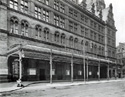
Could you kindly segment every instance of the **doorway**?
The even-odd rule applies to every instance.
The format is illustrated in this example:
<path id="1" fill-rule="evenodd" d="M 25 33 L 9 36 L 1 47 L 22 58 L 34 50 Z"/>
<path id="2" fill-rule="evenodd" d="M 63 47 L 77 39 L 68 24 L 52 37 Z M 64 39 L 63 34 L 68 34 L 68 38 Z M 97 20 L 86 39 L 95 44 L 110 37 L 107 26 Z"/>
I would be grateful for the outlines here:
<path id="1" fill-rule="evenodd" d="M 40 69 L 39 74 L 40 74 L 39 79 L 42 80 L 46 80 L 45 71 L 45 69 Z"/>

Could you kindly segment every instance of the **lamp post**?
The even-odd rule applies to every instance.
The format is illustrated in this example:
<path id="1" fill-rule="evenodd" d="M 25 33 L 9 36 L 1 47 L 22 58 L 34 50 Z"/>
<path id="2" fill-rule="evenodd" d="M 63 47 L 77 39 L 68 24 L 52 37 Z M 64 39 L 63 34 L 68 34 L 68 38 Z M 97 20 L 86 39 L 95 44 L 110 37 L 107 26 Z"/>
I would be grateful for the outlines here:
<path id="1" fill-rule="evenodd" d="M 22 80 L 22 54 L 23 56 L 22 51 L 20 48 L 19 55 L 19 79 L 17 81 L 17 87 L 23 87 Z"/>

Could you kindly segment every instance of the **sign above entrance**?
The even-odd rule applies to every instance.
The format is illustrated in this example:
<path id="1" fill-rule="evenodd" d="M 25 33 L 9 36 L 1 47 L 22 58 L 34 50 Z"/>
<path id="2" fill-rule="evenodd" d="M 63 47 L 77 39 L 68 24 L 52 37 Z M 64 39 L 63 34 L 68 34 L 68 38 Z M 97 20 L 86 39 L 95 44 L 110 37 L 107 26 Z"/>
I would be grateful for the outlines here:
<path id="1" fill-rule="evenodd" d="M 36 75 L 36 69 L 29 69 L 29 75 Z"/>

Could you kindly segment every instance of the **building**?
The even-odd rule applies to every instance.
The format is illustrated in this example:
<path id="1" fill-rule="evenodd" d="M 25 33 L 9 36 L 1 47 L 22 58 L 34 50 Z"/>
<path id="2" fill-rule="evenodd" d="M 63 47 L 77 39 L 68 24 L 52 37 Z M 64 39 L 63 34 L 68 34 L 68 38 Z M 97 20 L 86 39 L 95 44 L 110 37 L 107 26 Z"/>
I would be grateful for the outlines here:
<path id="1" fill-rule="evenodd" d="M 113 7 L 111 3 L 106 9 L 104 0 L 87 0 L 83 0 L 79 5 L 78 0 L 0 0 L 0 61 L 0 81 L 15 81 L 18 79 L 25 81 L 40 81 L 38 80 L 50 81 L 50 82 L 58 80 L 72 81 L 77 80 L 86 80 L 108 78 L 116 77 L 117 73 L 116 60 L 116 28 L 114 23 L 115 21 L 113 17 Z"/>
<path id="2" fill-rule="evenodd" d="M 117 50 L 116 54 L 117 58 L 117 64 L 119 64 L 119 69 L 118 67 L 119 70 L 118 71 L 119 77 L 124 77 L 125 75 L 125 43 L 119 43 L 118 47 L 117 45 Z"/>

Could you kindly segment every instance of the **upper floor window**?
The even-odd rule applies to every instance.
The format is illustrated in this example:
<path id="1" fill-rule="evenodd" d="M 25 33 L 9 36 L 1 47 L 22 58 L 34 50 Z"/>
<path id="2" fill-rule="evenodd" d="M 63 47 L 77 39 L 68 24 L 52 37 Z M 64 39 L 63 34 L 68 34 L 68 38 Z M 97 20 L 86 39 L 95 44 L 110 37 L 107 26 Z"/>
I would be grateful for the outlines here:
<path id="1" fill-rule="evenodd" d="M 74 47 L 77 48 L 78 48 L 78 38 L 75 38 L 74 41 Z"/>
<path id="2" fill-rule="evenodd" d="M 58 0 L 54 0 L 54 9 L 59 10 L 59 1 Z"/>
<path id="3" fill-rule="evenodd" d="M 69 16 L 76 18 L 77 18 L 77 14 L 79 14 L 77 12 L 70 8 L 69 9 Z"/>
<path id="4" fill-rule="evenodd" d="M 78 28 L 78 24 L 74 23 L 71 21 L 69 21 L 69 30 L 72 32 L 77 32 Z"/>
<path id="5" fill-rule="evenodd" d="M 49 0 L 44 0 L 44 3 L 47 5 L 49 5 Z"/>
<path id="6" fill-rule="evenodd" d="M 73 31 L 73 22 L 69 21 L 69 29 L 72 33 Z"/>
<path id="7" fill-rule="evenodd" d="M 78 29 L 77 28 L 78 25 L 75 23 L 74 24 L 74 32 L 77 32 Z"/>
<path id="8" fill-rule="evenodd" d="M 88 37 L 89 30 L 86 28 L 85 29 L 85 37 Z"/>
<path id="9" fill-rule="evenodd" d="M 69 41 L 69 46 L 72 47 L 73 47 L 74 41 L 73 43 L 73 38 L 74 37 L 70 36 Z"/>
<path id="10" fill-rule="evenodd" d="M 41 37 L 42 31 L 42 27 L 40 25 L 36 25 L 35 28 L 36 32 L 35 35 L 36 33 L 36 38 Z"/>
<path id="11" fill-rule="evenodd" d="M 27 21 L 26 20 L 22 20 L 21 23 L 21 35 L 26 36 L 28 36 L 28 31 L 29 25 Z"/>
<path id="12" fill-rule="evenodd" d="M 61 28 L 65 28 L 65 19 L 62 17 L 60 17 L 60 26 Z"/>
<path id="13" fill-rule="evenodd" d="M 49 22 L 49 11 L 45 9 L 43 9 L 43 20 L 47 22 Z"/>
<path id="14" fill-rule="evenodd" d="M 16 10 L 18 10 L 18 0 L 10 0 L 9 4 L 10 8 L 12 8 Z"/>
<path id="15" fill-rule="evenodd" d="M 81 27 L 81 35 L 84 36 L 85 30 L 85 29 L 82 25 Z"/>
<path id="16" fill-rule="evenodd" d="M 55 37 L 55 41 L 58 42 L 59 42 L 60 33 L 56 31 L 54 35 Z"/>
<path id="17" fill-rule="evenodd" d="M 44 38 L 45 40 L 49 40 L 49 29 L 48 28 L 44 28 Z"/>
<path id="18" fill-rule="evenodd" d="M 35 17 L 39 19 L 41 19 L 41 8 L 37 6 L 35 6 Z"/>
<path id="19" fill-rule="evenodd" d="M 21 11 L 25 13 L 28 13 L 28 0 L 21 0 Z"/>
<path id="20" fill-rule="evenodd" d="M 60 12 L 64 13 L 65 12 L 65 8 L 64 4 L 60 4 Z"/>
<path id="21" fill-rule="evenodd" d="M 10 18 L 10 33 L 13 33 L 18 34 L 18 30 L 19 22 L 17 18 L 13 16 L 13 17 Z"/>
<path id="22" fill-rule="evenodd" d="M 57 26 L 59 26 L 59 16 L 58 15 L 54 15 L 54 24 Z"/>
<path id="23" fill-rule="evenodd" d="M 64 44 L 65 44 L 65 39 L 66 37 L 64 33 L 62 33 L 61 36 L 61 43 Z"/>

